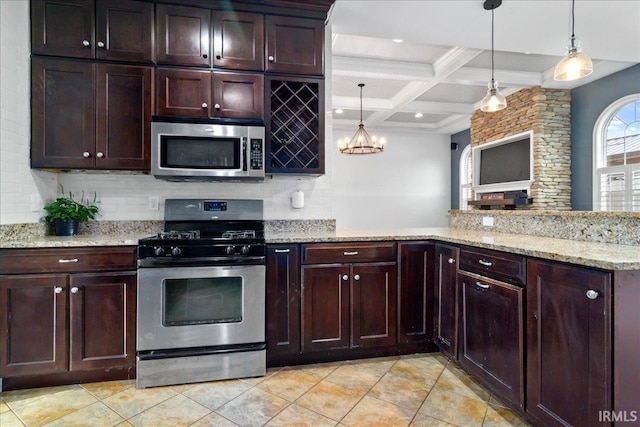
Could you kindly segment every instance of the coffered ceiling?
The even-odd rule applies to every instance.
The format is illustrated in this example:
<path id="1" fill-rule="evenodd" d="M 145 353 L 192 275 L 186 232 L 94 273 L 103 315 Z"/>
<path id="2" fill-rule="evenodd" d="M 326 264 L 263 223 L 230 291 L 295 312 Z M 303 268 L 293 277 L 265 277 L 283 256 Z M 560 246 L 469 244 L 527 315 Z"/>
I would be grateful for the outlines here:
<path id="1" fill-rule="evenodd" d="M 355 129 L 360 117 L 359 83 L 363 83 L 363 118 L 367 129 L 401 129 L 411 131 L 451 134 L 468 128 L 470 117 L 486 92 L 491 73 L 491 12 L 484 10 L 482 0 L 337 0 L 329 14 L 327 35 L 331 37 L 331 78 L 334 128 Z M 495 11 L 495 78 L 505 96 L 527 87 L 573 88 L 595 80 L 640 62 L 640 0 L 575 0 L 575 31 L 583 46 L 583 51 L 593 59 L 594 73 L 579 81 L 561 83 L 553 80 L 553 69 L 564 54 L 570 33 L 571 2 L 567 0 L 505 0 Z M 402 39 L 401 44 L 392 39 Z"/>

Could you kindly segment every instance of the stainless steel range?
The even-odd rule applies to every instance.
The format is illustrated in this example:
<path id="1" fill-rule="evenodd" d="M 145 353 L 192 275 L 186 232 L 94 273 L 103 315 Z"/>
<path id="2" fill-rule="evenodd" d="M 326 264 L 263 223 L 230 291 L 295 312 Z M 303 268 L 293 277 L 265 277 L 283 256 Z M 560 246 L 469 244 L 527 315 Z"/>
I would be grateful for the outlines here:
<path id="1" fill-rule="evenodd" d="M 263 215 L 263 202 L 259 200 L 181 199 L 167 199 L 165 205 L 165 231 L 157 236 L 140 240 L 138 250 L 137 349 L 137 388 L 245 377 L 262 376 L 266 371 L 265 328 L 265 249 Z"/>

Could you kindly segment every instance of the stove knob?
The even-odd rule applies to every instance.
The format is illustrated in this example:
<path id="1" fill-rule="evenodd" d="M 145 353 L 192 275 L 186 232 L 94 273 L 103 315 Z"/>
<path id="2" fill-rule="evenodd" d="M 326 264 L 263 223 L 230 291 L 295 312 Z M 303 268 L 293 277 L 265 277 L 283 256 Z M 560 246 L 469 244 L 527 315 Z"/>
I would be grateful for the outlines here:
<path id="1" fill-rule="evenodd" d="M 246 245 L 241 247 L 241 252 L 243 255 L 247 255 L 248 254 L 250 250 L 250 246 Z"/>
<path id="2" fill-rule="evenodd" d="M 158 256 L 163 256 L 165 255 L 165 251 L 164 248 L 160 247 L 155 247 L 154 250 L 155 255 Z"/>
<path id="3" fill-rule="evenodd" d="M 173 256 L 177 256 L 181 254 L 182 252 L 182 250 L 178 247 L 173 247 L 172 246 L 171 253 Z"/>
<path id="4" fill-rule="evenodd" d="M 227 246 L 225 249 L 225 253 L 228 255 L 232 255 L 234 252 L 234 246 Z"/>

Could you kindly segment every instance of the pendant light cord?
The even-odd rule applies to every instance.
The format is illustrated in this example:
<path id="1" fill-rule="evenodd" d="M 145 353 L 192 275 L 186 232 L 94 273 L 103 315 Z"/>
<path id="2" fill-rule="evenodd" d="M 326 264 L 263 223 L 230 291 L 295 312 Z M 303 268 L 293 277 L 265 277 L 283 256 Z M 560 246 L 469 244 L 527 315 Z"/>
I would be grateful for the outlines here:
<path id="1" fill-rule="evenodd" d="M 496 8 L 492 8 L 491 11 L 491 64 L 491 77 L 492 83 L 494 80 L 494 9 Z"/>
<path id="2" fill-rule="evenodd" d="M 360 87 L 360 124 L 362 124 L 363 120 L 363 111 L 362 96 L 364 84 L 362 83 L 361 82 L 358 86 Z"/>
<path id="3" fill-rule="evenodd" d="M 575 0 L 572 0 L 571 15 L 572 22 L 571 25 L 571 30 L 572 34 L 571 35 L 572 38 L 575 38 L 575 16 L 574 12 L 575 8 Z"/>

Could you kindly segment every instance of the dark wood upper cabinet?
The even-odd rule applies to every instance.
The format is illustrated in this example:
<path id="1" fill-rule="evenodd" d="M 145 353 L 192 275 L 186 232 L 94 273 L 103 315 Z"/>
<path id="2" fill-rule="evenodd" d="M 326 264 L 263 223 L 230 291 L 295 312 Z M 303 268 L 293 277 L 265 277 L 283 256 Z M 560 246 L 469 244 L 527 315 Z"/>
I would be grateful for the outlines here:
<path id="1" fill-rule="evenodd" d="M 28 275 L 4 276 L 0 280 L 0 377 L 11 377 L 23 375 L 35 375 L 67 371 L 67 275 L 59 275 Z"/>
<path id="2" fill-rule="evenodd" d="M 213 16 L 213 66 L 217 67 L 241 70 L 251 70 L 260 71 L 264 70 L 264 15 L 242 12 L 220 11 L 214 11 Z"/>
<path id="3" fill-rule="evenodd" d="M 279 360 L 284 356 L 297 355 L 301 352 L 300 343 L 300 253 L 298 245 L 269 245 L 267 249 L 266 268 L 267 273 L 266 280 L 267 291 L 266 296 L 266 317 L 267 321 L 266 328 L 267 362 L 269 366 L 279 366 L 283 363 Z"/>
<path id="4" fill-rule="evenodd" d="M 179 69 L 171 69 L 157 68 L 156 88 L 157 96 L 157 115 L 193 117 L 209 117 L 209 112 L 211 108 L 211 71 Z"/>
<path id="5" fill-rule="evenodd" d="M 227 72 L 213 72 L 213 117 L 245 119 L 255 119 L 262 120 L 264 116 L 264 78 L 262 74 L 246 74 Z"/>
<path id="6" fill-rule="evenodd" d="M 32 53 L 81 58 L 94 58 L 94 0 L 31 0 L 31 33 Z"/>
<path id="7" fill-rule="evenodd" d="M 157 4 L 156 9 L 157 16 L 156 21 L 156 59 L 158 63 L 167 64 L 211 67 L 210 49 L 210 36 L 211 14 L 210 10 L 195 7 Z"/>
<path id="8" fill-rule="evenodd" d="M 324 22 L 320 20 L 279 16 L 266 16 L 266 71 L 306 75 L 322 75 L 324 70 L 323 63 L 324 41 Z"/>
<path id="9" fill-rule="evenodd" d="M 96 0 L 96 58 L 102 59 L 138 62 L 153 62 L 154 14 L 154 4 L 145 2 L 126 0 Z"/>
<path id="10" fill-rule="evenodd" d="M 528 260 L 527 267 L 527 386 L 526 410 L 545 425 L 554 426 L 598 426 L 611 425 L 611 421 L 601 420 L 600 411 L 611 411 L 611 278 L 610 273 L 541 260 Z"/>
<path id="11" fill-rule="evenodd" d="M 398 305 L 399 309 L 398 318 L 398 343 L 424 343 L 433 340 L 433 319 L 434 289 L 433 285 L 434 269 L 434 244 L 430 242 L 399 242 L 398 246 L 399 260 L 399 286 Z"/>
<path id="12" fill-rule="evenodd" d="M 95 143 L 93 84 L 93 68 L 92 63 L 32 58 L 32 92 L 31 96 L 32 124 L 31 164 L 32 168 L 67 168 L 90 169 L 94 167 Z"/>
<path id="13" fill-rule="evenodd" d="M 148 67 L 96 64 L 96 151 L 95 168 L 101 169 L 150 170 L 150 142 L 151 136 L 150 127 L 152 111 L 152 68 Z"/>
<path id="14" fill-rule="evenodd" d="M 136 295 L 136 272 L 131 272 L 106 274 L 102 273 L 74 274 L 70 280 L 70 370 L 107 369 L 133 366 L 135 362 L 135 313 Z"/>
<path id="15" fill-rule="evenodd" d="M 435 277 L 434 336 L 434 340 L 443 353 L 454 359 L 458 359 L 458 297 L 457 274 L 459 259 L 459 248 L 442 244 L 435 244 L 436 270 Z"/>
<path id="16" fill-rule="evenodd" d="M 458 284 L 460 291 L 460 328 L 459 363 L 486 384 L 504 400 L 512 403 L 521 408 L 524 408 L 524 288 L 484 277 L 458 271 Z"/>

